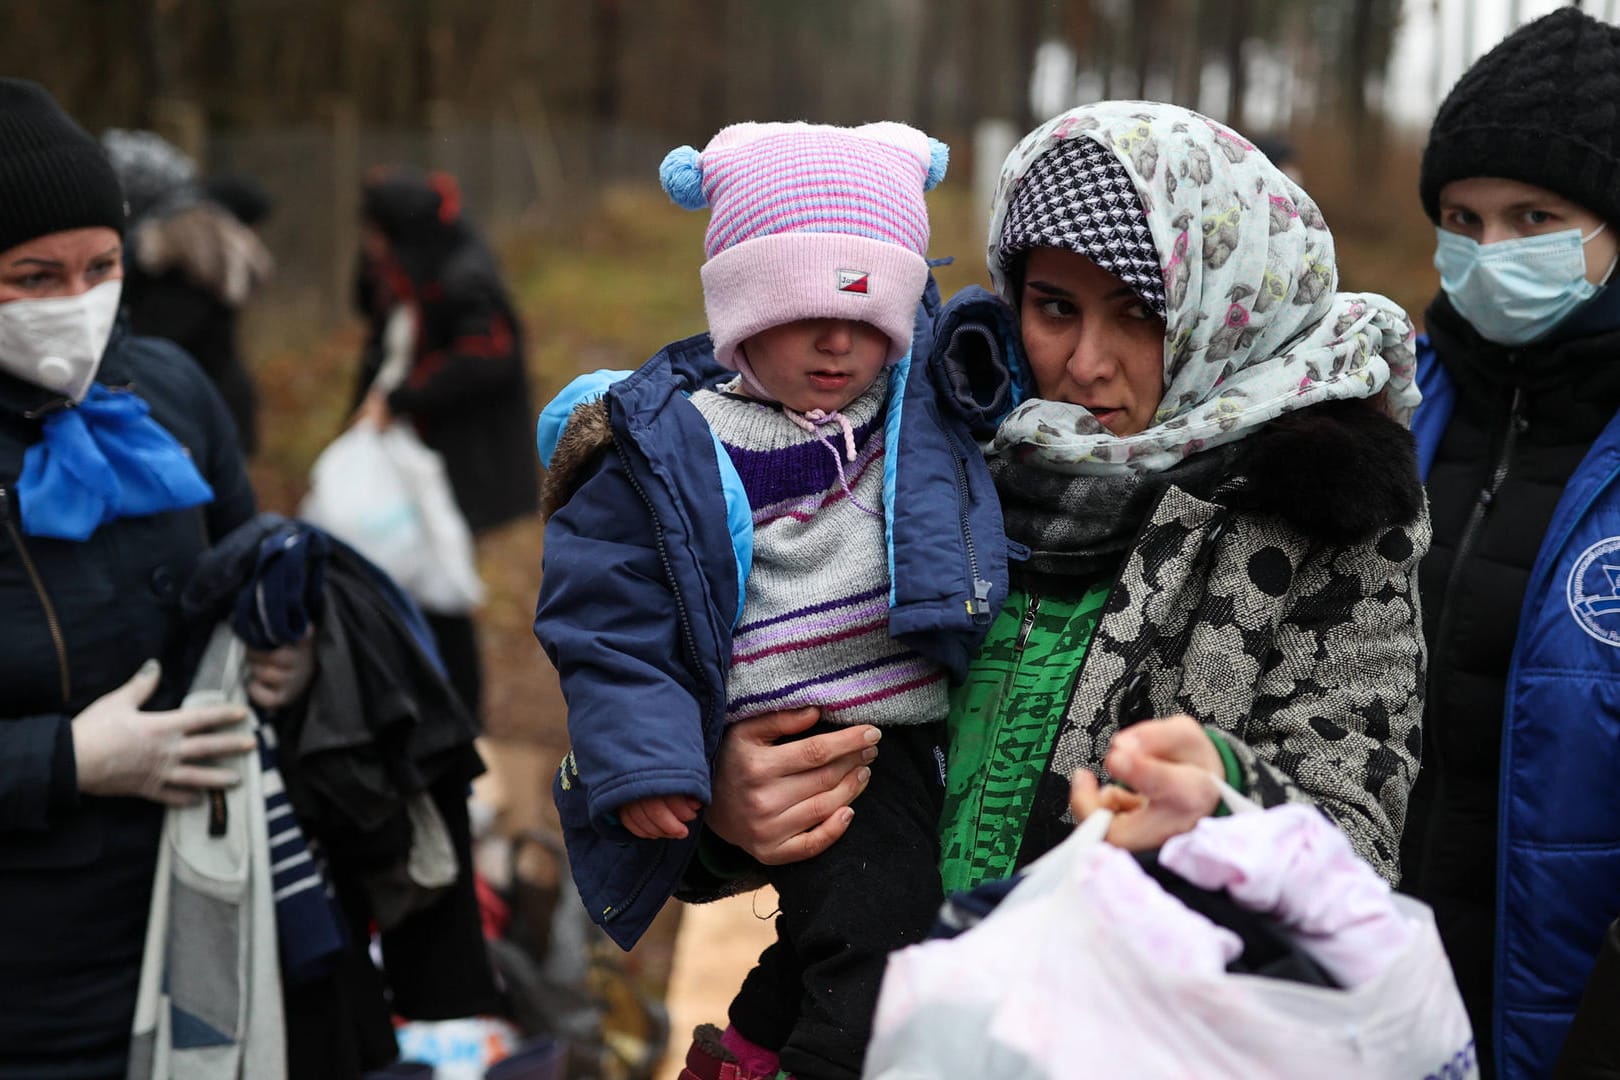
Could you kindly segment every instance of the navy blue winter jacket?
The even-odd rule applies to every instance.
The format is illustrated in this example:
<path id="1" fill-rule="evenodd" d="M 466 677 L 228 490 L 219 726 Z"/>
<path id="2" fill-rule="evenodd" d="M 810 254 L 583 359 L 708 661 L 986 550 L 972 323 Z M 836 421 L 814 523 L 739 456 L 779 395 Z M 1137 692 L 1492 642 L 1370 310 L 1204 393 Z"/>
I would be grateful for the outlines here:
<path id="1" fill-rule="evenodd" d="M 1497 1067 L 1504 1077 L 1549 1076 L 1607 928 L 1620 908 L 1620 419 L 1617 415 L 1594 442 L 1567 485 L 1543 539 L 1526 592 L 1508 678 L 1501 749 L 1493 1010 Z M 1425 480 L 1455 404 L 1455 391 L 1432 349 L 1420 347 L 1418 381 L 1424 397 L 1412 424 Z"/>
<path id="2" fill-rule="evenodd" d="M 144 708 L 173 710 L 184 695 L 205 638 L 187 628 L 178 598 L 204 549 L 253 514 L 253 497 L 227 409 L 201 369 L 174 345 L 117 331 L 105 353 L 97 379 L 109 386 L 129 386 L 148 402 L 152 416 L 184 446 L 215 493 L 208 505 L 106 522 L 82 543 L 23 534 L 14 487 L 27 449 L 41 438 L 40 411 L 57 406 L 59 396 L 0 374 L 0 927 L 0 1077 L 69 1078 L 122 1074 L 127 1054 L 163 807 L 147 799 L 80 794 L 71 737 L 73 716 L 129 679 L 149 656 L 163 660 L 163 681 Z"/>
<path id="3" fill-rule="evenodd" d="M 615 811 L 631 799 L 675 794 L 710 802 L 710 771 L 723 729 L 732 632 L 740 613 L 752 551 L 751 512 L 734 467 L 687 394 L 730 375 L 715 364 L 707 334 L 672 343 L 630 376 L 601 372 L 577 380 L 542 411 L 537 441 L 548 470 L 548 526 L 534 632 L 560 673 L 572 745 L 553 785 L 577 886 L 593 918 L 624 948 L 632 946 L 676 887 L 697 846 L 698 826 L 681 841 L 637 839 L 619 825 Z M 894 370 L 885 420 L 884 497 L 891 569 L 890 633 L 960 678 L 1007 592 L 1006 553 L 999 502 L 971 431 L 985 423 L 968 415 L 972 403 L 939 392 L 926 364 L 907 357 Z M 933 290 L 919 315 L 915 354 L 926 357 L 937 296 Z"/>

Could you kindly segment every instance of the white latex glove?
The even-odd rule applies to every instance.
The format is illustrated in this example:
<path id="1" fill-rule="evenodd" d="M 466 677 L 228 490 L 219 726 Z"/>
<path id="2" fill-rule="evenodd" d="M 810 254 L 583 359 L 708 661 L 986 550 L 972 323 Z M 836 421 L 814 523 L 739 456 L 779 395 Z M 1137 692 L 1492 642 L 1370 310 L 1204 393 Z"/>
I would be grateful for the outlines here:
<path id="1" fill-rule="evenodd" d="M 148 660 L 129 681 L 93 702 L 71 721 L 79 790 L 92 795 L 136 795 L 171 806 L 195 802 L 204 790 L 234 786 L 241 779 L 233 769 L 203 762 L 249 752 L 257 745 L 250 733 L 214 733 L 211 729 L 244 721 L 248 712 L 239 705 L 220 705 L 147 712 L 139 708 L 157 688 L 162 670 L 157 660 Z"/>
<path id="2" fill-rule="evenodd" d="M 261 708 L 272 709 L 284 707 L 298 700 L 309 687 L 316 670 L 312 631 L 296 644 L 267 651 L 246 650 L 249 679 L 247 692 L 250 700 Z"/>

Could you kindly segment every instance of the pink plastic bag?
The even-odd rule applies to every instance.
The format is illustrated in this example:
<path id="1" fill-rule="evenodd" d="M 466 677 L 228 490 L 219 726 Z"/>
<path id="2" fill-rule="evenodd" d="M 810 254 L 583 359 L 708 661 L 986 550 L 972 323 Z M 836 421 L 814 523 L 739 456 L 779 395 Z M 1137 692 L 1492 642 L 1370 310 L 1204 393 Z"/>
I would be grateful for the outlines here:
<path id="1" fill-rule="evenodd" d="M 1031 867 L 1024 880 L 984 921 L 953 939 L 927 942 L 893 954 L 888 964 L 863 1075 L 889 1080 L 993 1076 L 1005 1080 L 1090 1076 L 1146 1078 L 1263 1078 L 1460 1080 L 1477 1075 L 1471 1030 L 1428 907 L 1383 888 L 1382 900 L 1405 926 L 1377 971 L 1357 970 L 1366 980 L 1348 989 L 1333 989 L 1225 971 L 1234 946 L 1232 935 L 1164 893 L 1131 856 L 1103 842 L 1110 816 L 1100 812 L 1087 819 L 1070 838 Z M 1334 928 L 1317 920 L 1301 948 L 1332 953 Z M 1244 829 L 1237 816 L 1204 822 L 1199 829 Z M 1366 923 L 1358 917 L 1342 923 L 1352 932 L 1365 932 Z M 1290 910 L 1313 910 L 1301 901 Z"/>

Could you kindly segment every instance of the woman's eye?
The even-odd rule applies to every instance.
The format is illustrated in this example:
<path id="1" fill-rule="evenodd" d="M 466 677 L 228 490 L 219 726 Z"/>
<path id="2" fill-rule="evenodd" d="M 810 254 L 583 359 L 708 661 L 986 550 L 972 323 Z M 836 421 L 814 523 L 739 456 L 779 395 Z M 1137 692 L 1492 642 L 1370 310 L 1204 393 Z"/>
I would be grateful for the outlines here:
<path id="1" fill-rule="evenodd" d="M 1146 304 L 1139 301 L 1128 303 L 1121 312 L 1126 318 L 1134 320 L 1146 320 L 1158 318 L 1156 314 Z"/>
<path id="2" fill-rule="evenodd" d="M 114 269 L 116 264 L 114 260 L 109 259 L 96 262 L 90 266 L 89 271 L 90 276 L 95 277 L 103 277 Z"/>
<path id="3" fill-rule="evenodd" d="M 1555 220 L 1555 215 L 1549 211 L 1537 209 L 1533 209 L 1525 212 L 1524 217 L 1526 222 L 1531 225 L 1538 226 L 1543 225 Z"/>
<path id="4" fill-rule="evenodd" d="M 19 288 L 32 290 L 45 286 L 51 280 L 49 274 L 45 272 L 34 272 L 9 279 L 12 285 Z"/>
<path id="5" fill-rule="evenodd" d="M 1041 314 L 1050 318 L 1062 318 L 1070 316 L 1076 313 L 1074 306 L 1070 301 L 1059 299 L 1045 299 L 1037 302 L 1036 307 Z"/>

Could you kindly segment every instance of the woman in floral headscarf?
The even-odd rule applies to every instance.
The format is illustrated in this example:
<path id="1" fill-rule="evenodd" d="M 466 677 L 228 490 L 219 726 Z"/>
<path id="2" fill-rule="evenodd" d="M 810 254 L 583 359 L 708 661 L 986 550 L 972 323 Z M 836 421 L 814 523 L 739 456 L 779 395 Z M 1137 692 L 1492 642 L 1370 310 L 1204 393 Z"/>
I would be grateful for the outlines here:
<path id="1" fill-rule="evenodd" d="M 999 296 L 974 288 L 952 300 L 935 325 L 941 405 L 974 415 L 985 456 L 968 455 L 967 483 L 994 482 L 1005 512 L 1013 589 L 953 706 L 941 867 L 947 890 L 1006 875 L 1059 842 L 1075 817 L 1101 804 L 1116 810 L 1112 840 L 1149 849 L 1219 809 L 1212 773 L 1264 804 L 1310 800 L 1329 814 L 1384 878 L 1397 879 L 1399 839 L 1418 752 L 1423 658 L 1414 577 L 1430 531 L 1406 420 L 1415 404 L 1411 323 L 1381 295 L 1339 293 L 1332 237 L 1312 200 L 1237 133 L 1194 112 L 1154 102 L 1107 102 L 1076 109 L 1037 128 L 1004 164 L 989 235 L 989 270 Z M 794 861 L 836 840 L 861 783 L 862 728 L 774 745 L 809 719 L 788 713 L 733 726 L 720 752 L 709 828 L 764 862 Z"/>

